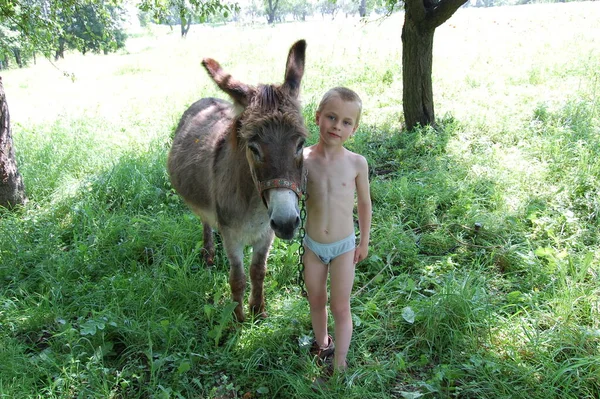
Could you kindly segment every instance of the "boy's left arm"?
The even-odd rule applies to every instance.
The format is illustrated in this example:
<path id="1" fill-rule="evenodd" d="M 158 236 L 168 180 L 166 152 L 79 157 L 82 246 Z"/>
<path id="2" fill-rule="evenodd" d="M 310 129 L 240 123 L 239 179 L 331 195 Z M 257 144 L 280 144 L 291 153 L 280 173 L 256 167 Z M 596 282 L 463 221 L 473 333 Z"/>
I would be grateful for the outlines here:
<path id="1" fill-rule="evenodd" d="M 372 212 L 372 206 L 370 194 L 370 187 L 368 175 L 368 165 L 366 159 L 360 155 L 360 158 L 358 172 L 356 179 L 357 202 L 360 237 L 360 242 L 355 251 L 354 260 L 355 264 L 361 261 L 367 257 L 369 249 L 370 232 Z"/>

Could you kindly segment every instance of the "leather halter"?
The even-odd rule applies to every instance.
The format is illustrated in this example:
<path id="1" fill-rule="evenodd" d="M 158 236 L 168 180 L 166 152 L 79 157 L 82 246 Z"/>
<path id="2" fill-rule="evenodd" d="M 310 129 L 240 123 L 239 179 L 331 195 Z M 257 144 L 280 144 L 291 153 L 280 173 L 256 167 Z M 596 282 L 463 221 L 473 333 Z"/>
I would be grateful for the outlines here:
<path id="1" fill-rule="evenodd" d="M 300 183 L 292 181 L 282 178 L 273 179 L 265 181 L 258 182 L 257 187 L 261 198 L 266 207 L 267 205 L 264 195 L 264 192 L 270 189 L 275 188 L 284 188 L 292 190 L 297 196 L 300 200 L 306 188 L 307 174 L 307 170 L 303 172 L 302 182 Z"/>

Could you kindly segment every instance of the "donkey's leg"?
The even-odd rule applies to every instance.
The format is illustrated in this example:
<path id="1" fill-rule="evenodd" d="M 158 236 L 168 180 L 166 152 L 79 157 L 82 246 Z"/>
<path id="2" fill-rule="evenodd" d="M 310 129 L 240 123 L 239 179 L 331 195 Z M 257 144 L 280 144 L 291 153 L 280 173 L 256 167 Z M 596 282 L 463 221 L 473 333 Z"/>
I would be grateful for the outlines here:
<path id="1" fill-rule="evenodd" d="M 213 229 L 207 223 L 203 223 L 203 252 L 204 250 L 203 256 L 206 266 L 210 267 L 214 266 L 214 260 L 215 250 L 213 238 Z"/>
<path id="2" fill-rule="evenodd" d="M 234 311 L 237 322 L 243 322 L 245 319 L 243 308 L 243 300 L 246 287 L 246 277 L 243 264 L 243 244 L 234 239 L 234 237 L 225 230 L 222 231 L 223 245 L 225 250 L 230 264 L 229 282 L 232 294 L 232 300 L 238 303 Z"/>
<path id="3" fill-rule="evenodd" d="M 266 266 L 268 255 L 274 236 L 273 232 L 269 230 L 269 233 L 264 236 L 257 242 L 253 246 L 253 251 L 252 262 L 250 267 L 251 289 L 251 293 L 249 302 L 250 310 L 253 314 L 263 317 L 267 317 L 264 311 L 265 305 L 263 285 L 266 272 Z"/>

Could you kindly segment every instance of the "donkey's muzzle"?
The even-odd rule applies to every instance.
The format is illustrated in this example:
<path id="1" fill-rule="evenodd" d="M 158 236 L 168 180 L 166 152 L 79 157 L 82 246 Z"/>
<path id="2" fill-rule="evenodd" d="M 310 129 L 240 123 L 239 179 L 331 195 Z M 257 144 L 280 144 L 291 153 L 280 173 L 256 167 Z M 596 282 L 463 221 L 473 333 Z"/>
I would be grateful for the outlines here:
<path id="1" fill-rule="evenodd" d="M 298 227 L 300 223 L 300 217 L 298 216 L 293 220 L 288 220 L 281 222 L 277 221 L 273 219 L 270 220 L 270 225 L 277 237 L 281 239 L 290 240 L 294 238 L 295 232 Z"/>
<path id="2" fill-rule="evenodd" d="M 270 221 L 270 226 L 273 230 L 276 236 L 282 239 L 291 240 L 294 236 L 296 230 L 300 224 L 300 215 L 298 205 L 298 197 L 294 190 L 282 188 L 268 190 L 268 213 Z"/>

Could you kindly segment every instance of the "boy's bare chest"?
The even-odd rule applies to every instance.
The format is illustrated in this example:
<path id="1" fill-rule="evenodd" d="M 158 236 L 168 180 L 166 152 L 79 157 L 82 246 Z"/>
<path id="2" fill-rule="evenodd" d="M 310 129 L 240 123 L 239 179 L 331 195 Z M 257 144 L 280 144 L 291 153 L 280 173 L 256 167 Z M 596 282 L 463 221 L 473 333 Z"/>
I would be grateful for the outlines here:
<path id="1" fill-rule="evenodd" d="M 312 188 L 313 192 L 318 192 L 320 196 L 329 193 L 336 194 L 334 193 L 354 192 L 355 188 L 355 182 L 356 174 L 350 163 L 346 162 L 335 164 L 327 164 L 318 162 L 312 165 L 309 169 L 309 188 Z"/>

